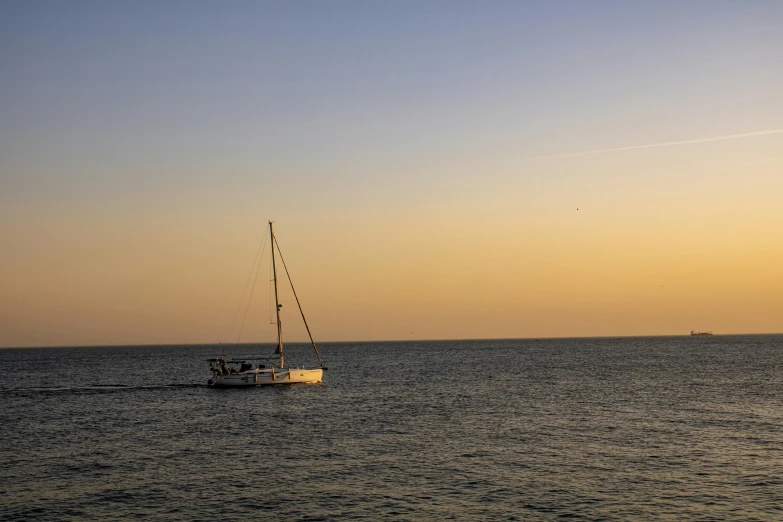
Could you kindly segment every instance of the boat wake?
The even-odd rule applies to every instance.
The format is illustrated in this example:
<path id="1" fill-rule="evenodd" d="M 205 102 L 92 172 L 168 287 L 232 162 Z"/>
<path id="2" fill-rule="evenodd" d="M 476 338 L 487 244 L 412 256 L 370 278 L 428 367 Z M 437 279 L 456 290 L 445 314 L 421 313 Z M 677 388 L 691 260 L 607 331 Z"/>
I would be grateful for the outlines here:
<path id="1" fill-rule="evenodd" d="M 151 390 L 183 389 L 190 388 L 207 388 L 207 384 L 195 384 L 189 383 L 183 384 L 175 383 L 166 385 L 145 385 L 141 386 L 135 385 L 111 384 L 98 384 L 68 387 L 56 386 L 31 387 L 0 389 L 0 393 L 16 394 L 23 393 L 110 393 L 128 391 Z"/>

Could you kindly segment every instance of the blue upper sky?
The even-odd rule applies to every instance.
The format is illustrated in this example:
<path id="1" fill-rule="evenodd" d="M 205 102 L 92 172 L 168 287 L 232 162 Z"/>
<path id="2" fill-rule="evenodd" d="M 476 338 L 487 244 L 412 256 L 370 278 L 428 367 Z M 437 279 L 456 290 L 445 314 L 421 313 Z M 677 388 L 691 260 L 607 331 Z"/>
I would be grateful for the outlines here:
<path id="1" fill-rule="evenodd" d="M 52 162 L 86 147 L 112 151 L 116 158 L 176 154 L 281 159 L 295 149 L 317 164 L 367 158 L 393 160 L 490 148 L 510 158 L 587 148 L 773 128 L 781 119 L 780 90 L 783 80 L 783 11 L 780 2 L 262 2 L 4 2 L 0 9 L 0 81 L 3 86 L 0 126 L 5 161 L 36 148 L 36 156 L 51 154 Z"/>

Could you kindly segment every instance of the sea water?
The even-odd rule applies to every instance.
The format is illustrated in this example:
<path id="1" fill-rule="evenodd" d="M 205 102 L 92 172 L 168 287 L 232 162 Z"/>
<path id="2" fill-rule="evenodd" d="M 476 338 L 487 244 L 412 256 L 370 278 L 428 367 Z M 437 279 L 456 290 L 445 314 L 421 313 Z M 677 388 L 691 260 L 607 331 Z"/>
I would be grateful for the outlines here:
<path id="1" fill-rule="evenodd" d="M 269 346 L 156 346 L 17 349 L 0 350 L 0 463 L 0 519 L 46 519 L 69 520 L 135 518 L 162 520 L 380 520 L 552 520 L 566 518 L 597 520 L 661 519 L 672 520 L 783 520 L 783 336 L 716 336 L 704 337 L 442 341 L 324 344 L 320 346 L 327 369 L 323 384 L 231 389 L 208 388 L 208 358 L 225 353 L 229 358 L 270 351 Z M 313 365 L 308 346 L 296 345 L 288 348 L 287 361 Z"/>

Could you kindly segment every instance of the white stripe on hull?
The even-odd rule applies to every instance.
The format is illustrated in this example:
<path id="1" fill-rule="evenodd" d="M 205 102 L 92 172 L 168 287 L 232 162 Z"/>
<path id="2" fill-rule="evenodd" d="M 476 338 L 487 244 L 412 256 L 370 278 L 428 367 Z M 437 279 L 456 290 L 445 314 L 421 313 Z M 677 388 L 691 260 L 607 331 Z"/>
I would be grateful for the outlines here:
<path id="1" fill-rule="evenodd" d="M 269 369 L 257 369 L 226 375 L 213 375 L 211 382 L 211 386 L 222 387 L 232 387 L 300 383 L 319 383 L 322 381 L 323 369 L 285 369 L 281 370 L 277 369 L 273 371 Z"/>

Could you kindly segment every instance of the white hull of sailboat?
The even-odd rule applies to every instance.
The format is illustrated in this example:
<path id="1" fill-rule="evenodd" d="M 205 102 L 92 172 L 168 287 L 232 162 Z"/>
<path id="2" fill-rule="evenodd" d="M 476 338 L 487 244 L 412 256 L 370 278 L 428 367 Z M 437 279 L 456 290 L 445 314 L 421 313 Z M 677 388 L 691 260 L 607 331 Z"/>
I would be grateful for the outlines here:
<path id="1" fill-rule="evenodd" d="M 220 375 L 214 375 L 209 384 L 216 387 L 238 387 L 300 383 L 318 383 L 322 382 L 323 369 L 307 369 L 285 368 L 283 369 L 255 369 L 236 373 Z"/>

